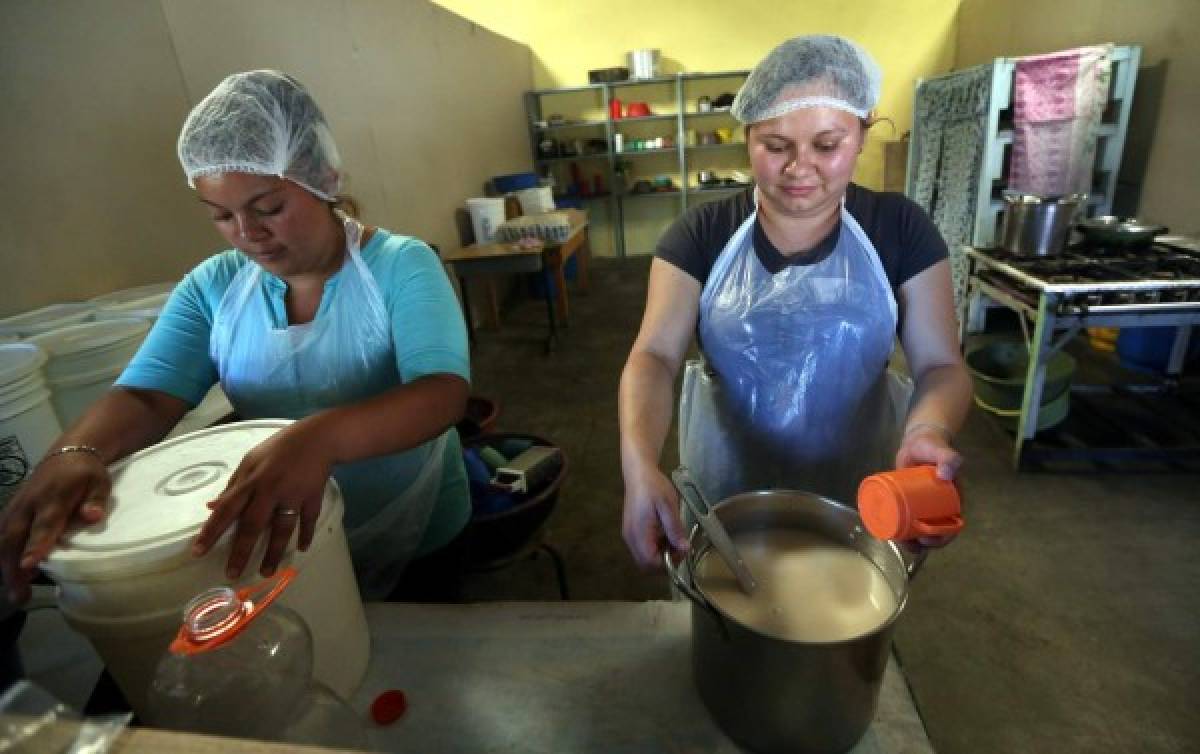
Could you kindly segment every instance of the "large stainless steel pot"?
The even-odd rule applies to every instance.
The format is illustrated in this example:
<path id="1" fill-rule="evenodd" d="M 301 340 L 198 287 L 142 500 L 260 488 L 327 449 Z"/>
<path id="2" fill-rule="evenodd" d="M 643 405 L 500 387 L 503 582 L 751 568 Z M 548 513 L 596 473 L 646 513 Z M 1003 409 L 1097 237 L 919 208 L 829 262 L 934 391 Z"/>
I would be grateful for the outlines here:
<path id="1" fill-rule="evenodd" d="M 847 751 L 863 736 L 872 719 L 889 654 L 892 631 L 905 605 L 909 581 L 923 558 L 909 563 L 894 544 L 875 539 L 865 531 L 857 512 L 832 500 L 805 492 L 773 490 L 745 493 L 727 498 L 712 508 L 730 533 L 785 527 L 817 533 L 859 551 L 878 567 L 896 596 L 897 610 L 885 624 L 869 634 L 833 643 L 809 643 L 773 637 L 736 621 L 709 601 L 694 579 L 695 569 L 710 547 L 706 536 L 698 526 L 691 529 L 689 554 L 677 564 L 667 555 L 667 567 L 676 586 L 691 600 L 693 674 L 700 696 L 720 728 L 738 743 L 756 752 L 822 753 Z"/>
<path id="2" fill-rule="evenodd" d="M 1002 248 L 1019 255 L 1044 256 L 1058 255 L 1065 249 L 1071 227 L 1076 215 L 1086 200 L 1086 194 L 1076 194 L 1054 198 L 1046 198 L 1024 194 L 1010 193 L 1004 195 L 1005 205 L 1002 235 Z"/>

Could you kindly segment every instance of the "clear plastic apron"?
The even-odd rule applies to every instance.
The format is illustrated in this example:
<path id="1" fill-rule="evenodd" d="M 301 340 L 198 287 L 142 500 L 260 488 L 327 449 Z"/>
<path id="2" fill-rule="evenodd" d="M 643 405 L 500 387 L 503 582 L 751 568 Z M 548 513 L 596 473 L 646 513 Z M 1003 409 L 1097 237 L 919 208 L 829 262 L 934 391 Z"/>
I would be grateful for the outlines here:
<path id="1" fill-rule="evenodd" d="M 340 271 L 326 283 L 319 312 L 310 323 L 279 328 L 272 313 L 269 286 L 278 282 L 266 278 L 259 264 L 246 264 L 235 277 L 218 306 L 210 339 L 210 354 L 216 364 L 222 387 L 240 416 L 247 419 L 264 418 L 299 419 L 327 409 L 366 399 L 402 383 L 395 362 L 388 311 L 377 285 L 360 254 L 361 224 L 342 216 L 346 232 L 347 257 Z M 440 489 L 446 433 L 434 440 L 407 451 L 336 466 L 333 472 L 346 501 L 345 527 L 361 591 L 365 599 L 378 599 L 390 592 L 421 540 Z"/>
<path id="2" fill-rule="evenodd" d="M 687 362 L 681 391 L 679 421 L 680 458 L 710 500 L 716 501 L 740 492 L 759 489 L 796 489 L 814 492 L 853 505 L 858 484 L 865 475 L 891 467 L 912 388 L 909 380 L 886 370 L 897 324 L 897 304 L 875 249 L 854 217 L 842 206 L 839 239 L 827 258 L 811 265 L 792 265 L 773 275 L 764 268 L 752 249 L 756 211 L 740 226 L 719 256 L 701 294 L 698 334 L 704 360 Z"/>

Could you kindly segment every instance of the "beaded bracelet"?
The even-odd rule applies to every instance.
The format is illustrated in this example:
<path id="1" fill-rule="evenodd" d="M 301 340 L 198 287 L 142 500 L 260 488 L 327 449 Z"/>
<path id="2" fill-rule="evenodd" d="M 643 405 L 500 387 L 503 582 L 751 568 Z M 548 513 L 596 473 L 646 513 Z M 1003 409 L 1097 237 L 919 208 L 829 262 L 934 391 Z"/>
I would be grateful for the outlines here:
<path id="1" fill-rule="evenodd" d="M 92 446 L 83 444 L 74 444 L 72 445 L 65 445 L 46 453 L 41 461 L 43 463 L 53 457 L 60 455 L 77 452 L 82 452 L 91 454 L 99 459 L 100 455 L 98 449 Z"/>

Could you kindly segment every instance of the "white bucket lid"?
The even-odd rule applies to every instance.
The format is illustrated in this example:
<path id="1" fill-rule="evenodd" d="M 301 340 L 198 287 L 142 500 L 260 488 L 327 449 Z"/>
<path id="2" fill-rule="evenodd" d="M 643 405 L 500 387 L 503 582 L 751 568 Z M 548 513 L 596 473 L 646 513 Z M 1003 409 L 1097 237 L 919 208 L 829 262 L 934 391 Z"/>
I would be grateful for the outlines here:
<path id="1" fill-rule="evenodd" d="M 99 308 L 111 309 L 116 308 L 145 308 L 165 300 L 173 290 L 176 284 L 172 282 L 161 282 L 120 290 L 92 298 L 88 301 Z"/>
<path id="2" fill-rule="evenodd" d="M 72 325 L 47 332 L 28 338 L 28 342 L 36 344 L 49 353 L 52 358 L 61 357 L 139 339 L 149 330 L 151 323 L 145 319 L 133 318 L 121 318 Z"/>
<path id="3" fill-rule="evenodd" d="M 141 451 L 110 468 L 113 485 L 104 521 L 69 533 L 42 566 L 53 577 L 70 580 L 114 577 L 162 570 L 191 558 L 190 546 L 210 514 L 206 504 L 220 495 L 245 454 L 291 421 L 280 418 L 227 424 L 180 436 Z M 340 496 L 333 483 L 328 485 L 317 528 L 321 529 L 332 515 L 341 516 Z M 232 538 L 235 526 L 231 526 L 222 537 L 218 547 Z"/>
<path id="4" fill-rule="evenodd" d="M 16 382 L 23 379 L 43 366 L 47 360 L 47 355 L 37 344 L 25 343 L 0 344 L 0 385 Z"/>
<path id="5" fill-rule="evenodd" d="M 25 337 L 87 320 L 96 309 L 95 304 L 88 302 L 75 302 L 55 304 L 0 320 L 0 335 L 13 335 Z"/>

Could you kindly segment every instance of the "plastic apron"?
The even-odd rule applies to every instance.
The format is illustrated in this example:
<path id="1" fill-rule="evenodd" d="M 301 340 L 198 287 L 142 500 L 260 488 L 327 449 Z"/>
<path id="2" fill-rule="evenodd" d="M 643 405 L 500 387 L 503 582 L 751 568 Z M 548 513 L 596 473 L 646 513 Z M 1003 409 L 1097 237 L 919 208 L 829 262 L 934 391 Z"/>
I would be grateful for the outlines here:
<path id="1" fill-rule="evenodd" d="M 236 274 L 217 310 L 210 339 L 210 352 L 229 400 L 242 418 L 302 418 L 320 411 L 371 397 L 402 383 L 395 361 L 390 322 L 384 300 L 360 253 L 361 224 L 343 216 L 348 255 L 341 269 L 326 282 L 318 314 L 310 323 L 280 327 L 274 324 L 287 314 L 272 315 L 271 288 L 284 284 L 251 262 Z M 446 433 L 434 440 L 407 451 L 336 466 L 333 472 L 346 501 L 345 528 L 360 588 L 365 599 L 383 598 L 391 591 L 420 542 L 439 495 Z"/>
<path id="2" fill-rule="evenodd" d="M 809 265 L 793 265 L 771 276 L 753 252 L 753 233 L 757 210 L 741 225 L 719 256 L 701 294 L 698 334 L 704 361 L 688 361 L 684 374 L 679 417 L 680 458 L 710 500 L 717 501 L 736 493 L 761 489 L 794 489 L 814 492 L 853 506 L 859 482 L 870 473 L 891 467 L 912 388 L 909 380 L 886 370 L 897 326 L 897 305 L 877 253 L 861 227 L 843 206 L 839 236 L 833 251 L 822 261 Z"/>

